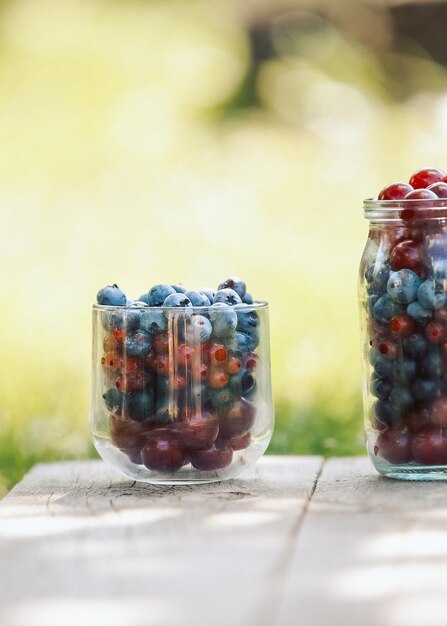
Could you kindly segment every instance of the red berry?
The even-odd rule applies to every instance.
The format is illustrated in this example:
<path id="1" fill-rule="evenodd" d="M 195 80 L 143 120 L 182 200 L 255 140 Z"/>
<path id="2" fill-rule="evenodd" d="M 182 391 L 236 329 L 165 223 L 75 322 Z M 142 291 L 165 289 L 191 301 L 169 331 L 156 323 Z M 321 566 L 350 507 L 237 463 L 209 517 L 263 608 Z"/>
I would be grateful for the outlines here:
<path id="1" fill-rule="evenodd" d="M 169 371 L 169 359 L 167 355 L 156 355 L 152 362 L 152 366 L 155 372 L 159 375 L 168 375 Z"/>
<path id="2" fill-rule="evenodd" d="M 150 375 L 140 369 L 139 371 L 131 371 L 127 372 L 123 375 L 120 375 L 116 380 L 115 384 L 118 389 L 126 393 L 131 392 L 137 390 L 141 390 L 145 388 L 150 381 Z"/>
<path id="3" fill-rule="evenodd" d="M 424 274 L 424 265 L 421 248 L 419 246 L 415 241 L 407 240 L 397 244 L 390 253 L 390 264 L 393 271 L 398 271 L 401 269 L 410 269 L 420 275 Z"/>
<path id="4" fill-rule="evenodd" d="M 428 323 L 425 330 L 425 334 L 428 340 L 433 343 L 441 343 L 445 337 L 445 333 L 444 326 L 439 322 L 433 321 Z"/>
<path id="5" fill-rule="evenodd" d="M 103 348 L 105 353 L 119 349 L 121 347 L 121 343 L 116 339 L 113 333 L 107 333 L 104 338 L 103 343 Z"/>
<path id="6" fill-rule="evenodd" d="M 119 449 L 130 457 L 139 455 L 141 449 L 145 442 L 144 433 L 144 428 L 141 423 L 135 421 L 124 415 L 110 415 L 109 421 L 110 427 L 110 435 L 112 443 Z"/>
<path id="7" fill-rule="evenodd" d="M 434 311 L 434 319 L 444 324 L 447 323 L 447 309 L 445 308 L 441 308 Z"/>
<path id="8" fill-rule="evenodd" d="M 164 428 L 159 428 L 152 431 L 148 434 L 146 444 L 141 451 L 141 458 L 145 466 L 152 470 L 172 473 L 178 471 L 184 464 L 186 460 L 186 455 L 176 433 L 170 429 Z"/>
<path id="9" fill-rule="evenodd" d="M 437 195 L 434 192 L 424 188 L 416 189 L 409 192 L 405 197 L 406 200 L 424 200 L 437 199 Z M 403 219 L 409 219 L 409 217 L 403 217 Z"/>
<path id="10" fill-rule="evenodd" d="M 443 198 L 441 199 L 447 198 L 447 182 L 444 182 L 440 181 L 433 184 L 428 187 L 428 190 L 432 191 L 438 198 Z"/>
<path id="11" fill-rule="evenodd" d="M 156 353 L 168 352 L 169 346 L 169 337 L 168 333 L 159 333 L 154 336 L 153 343 L 153 347 Z"/>
<path id="12" fill-rule="evenodd" d="M 407 412 L 402 419 L 402 423 L 409 431 L 414 432 L 419 431 L 423 427 L 425 427 L 431 424 L 431 415 L 430 408 L 425 405 L 414 407 Z"/>
<path id="13" fill-rule="evenodd" d="M 248 432 L 253 427 L 255 416 L 255 408 L 253 404 L 245 399 L 241 398 L 221 417 L 220 421 L 219 436 L 226 438 L 238 437 Z"/>
<path id="14" fill-rule="evenodd" d="M 241 360 L 235 357 L 231 357 L 228 359 L 227 366 L 227 372 L 232 375 L 238 373 L 241 368 Z"/>
<path id="15" fill-rule="evenodd" d="M 408 463 L 413 460 L 413 457 L 411 447 L 411 439 L 408 434 L 393 428 L 389 428 L 380 432 L 378 436 L 374 450 L 375 454 L 384 458 L 391 463 L 398 464 Z"/>
<path id="16" fill-rule="evenodd" d="M 415 189 L 426 188 L 435 183 L 442 180 L 446 175 L 442 170 L 435 168 L 426 168 L 418 171 L 411 177 L 409 182 L 411 186 Z"/>
<path id="17" fill-rule="evenodd" d="M 434 424 L 444 428 L 447 427 L 447 397 L 441 397 L 434 402 L 431 408 L 431 418 Z"/>
<path id="18" fill-rule="evenodd" d="M 413 439 L 412 448 L 414 459 L 419 463 L 426 465 L 442 465 L 447 464 L 447 438 L 439 427 L 429 427 L 417 433 Z"/>
<path id="19" fill-rule="evenodd" d="M 397 347 L 396 343 L 390 340 L 383 340 L 378 344 L 377 348 L 380 353 L 388 359 L 392 360 L 396 359 L 397 355 Z"/>
<path id="20" fill-rule="evenodd" d="M 116 328 L 113 330 L 113 334 L 115 338 L 118 342 L 122 342 L 125 338 L 126 336 L 126 332 L 124 329 L 120 329 Z"/>
<path id="21" fill-rule="evenodd" d="M 388 184 L 388 185 L 382 189 L 378 196 L 378 200 L 399 200 L 404 198 L 409 192 L 413 190 L 412 186 L 406 183 L 398 182 Z"/>
<path id="22" fill-rule="evenodd" d="M 229 443 L 223 440 L 222 440 L 207 449 L 194 451 L 190 455 L 190 460 L 192 464 L 196 469 L 204 471 L 221 469 L 227 466 L 231 463 L 233 455 L 232 449 Z"/>
<path id="23" fill-rule="evenodd" d="M 227 351 L 224 345 L 215 343 L 210 346 L 210 358 L 212 363 L 217 364 L 223 364 L 227 359 Z"/>
<path id="24" fill-rule="evenodd" d="M 208 377 L 208 384 L 210 388 L 215 389 L 220 389 L 224 387 L 228 383 L 229 377 L 227 373 L 223 368 L 217 367 L 213 367 L 210 371 Z"/>
<path id="25" fill-rule="evenodd" d="M 177 354 L 177 361 L 179 365 L 185 366 L 190 365 L 194 358 L 195 351 L 193 347 L 185 344 L 178 345 Z"/>
<path id="26" fill-rule="evenodd" d="M 404 314 L 399 314 L 392 318 L 390 324 L 391 329 L 394 334 L 400 337 L 406 336 L 412 333 L 414 329 L 414 322 L 408 315 Z"/>
<path id="27" fill-rule="evenodd" d="M 219 425 L 217 417 L 207 412 L 199 412 L 184 417 L 178 427 L 178 432 L 184 447 L 190 450 L 209 448 L 217 438 L 219 430 Z"/>

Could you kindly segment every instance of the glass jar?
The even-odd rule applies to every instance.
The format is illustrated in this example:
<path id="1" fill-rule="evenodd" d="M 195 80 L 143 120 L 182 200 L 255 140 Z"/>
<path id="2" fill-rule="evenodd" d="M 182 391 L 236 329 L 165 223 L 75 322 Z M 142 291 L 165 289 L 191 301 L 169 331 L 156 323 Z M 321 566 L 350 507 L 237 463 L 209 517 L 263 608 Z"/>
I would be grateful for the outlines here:
<path id="1" fill-rule="evenodd" d="M 178 308 L 93 306 L 93 365 L 90 425 L 93 442 L 102 458 L 127 476 L 139 481 L 165 484 L 211 482 L 233 477 L 254 463 L 265 451 L 272 436 L 274 421 L 271 389 L 268 304 L 260 302 L 249 305 Z"/>
<path id="2" fill-rule="evenodd" d="M 385 476 L 410 480 L 447 479 L 447 200 L 417 200 L 383 201 L 368 200 L 364 202 L 365 216 L 370 222 L 370 229 L 360 268 L 360 302 L 363 343 L 364 379 L 363 388 L 366 441 L 368 454 L 377 470 Z"/>

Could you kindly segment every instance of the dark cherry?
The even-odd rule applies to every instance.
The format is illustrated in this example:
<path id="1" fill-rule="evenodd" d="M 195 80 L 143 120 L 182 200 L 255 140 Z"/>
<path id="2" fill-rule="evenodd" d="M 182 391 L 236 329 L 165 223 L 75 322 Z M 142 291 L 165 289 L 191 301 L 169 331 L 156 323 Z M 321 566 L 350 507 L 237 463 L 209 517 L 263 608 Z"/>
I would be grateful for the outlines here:
<path id="1" fill-rule="evenodd" d="M 382 457 L 391 463 L 396 464 L 402 464 L 407 463 L 413 460 L 411 445 L 411 437 L 406 433 L 393 428 L 389 428 L 380 432 L 376 441 L 376 445 L 374 447 L 374 455 Z"/>
<path id="2" fill-rule="evenodd" d="M 400 200 L 404 198 L 413 188 L 410 184 L 401 182 L 395 182 L 388 185 L 382 189 L 378 196 L 378 200 Z"/>
<path id="3" fill-rule="evenodd" d="M 447 198 L 447 183 L 445 182 L 440 181 L 433 184 L 428 187 L 428 190 L 432 191 L 437 197 L 443 199 Z"/>
<path id="4" fill-rule="evenodd" d="M 135 452 L 136 450 L 140 451 L 145 442 L 144 429 L 140 423 L 133 420 L 126 416 L 121 414 L 122 415 L 110 415 L 109 421 L 110 425 L 110 434 L 112 443 L 122 451 L 127 453 L 131 451 Z"/>
<path id="5" fill-rule="evenodd" d="M 164 472 L 168 472 L 172 473 L 177 471 L 183 466 L 186 461 L 186 454 L 175 431 L 165 428 L 161 428 L 152 430 L 147 436 L 146 443 L 141 452 L 141 458 L 144 465 L 149 469 Z"/>
<path id="6" fill-rule="evenodd" d="M 423 429 L 414 436 L 412 444 L 412 448 L 414 459 L 419 463 L 425 465 L 442 465 L 447 464 L 447 438 L 439 427 L 428 427 Z"/>
<path id="7" fill-rule="evenodd" d="M 190 450 L 209 448 L 217 438 L 219 430 L 219 423 L 216 416 L 204 411 L 182 417 L 182 421 L 178 426 L 178 432 L 184 447 Z"/>
<path id="8" fill-rule="evenodd" d="M 228 440 L 231 447 L 234 452 L 240 450 L 245 449 L 250 445 L 251 441 L 251 433 L 249 432 L 245 434 L 238 437 L 233 437 Z"/>
<path id="9" fill-rule="evenodd" d="M 401 422 L 403 426 L 413 433 L 420 430 L 422 428 L 428 426 L 432 423 L 431 416 L 431 411 L 429 406 L 425 404 L 424 404 L 411 408 L 403 417 Z"/>
<path id="10" fill-rule="evenodd" d="M 434 402 L 431 408 L 431 419 L 434 424 L 443 428 L 447 428 L 447 397 L 441 397 Z"/>
<path id="11" fill-rule="evenodd" d="M 227 411 L 221 418 L 220 421 L 219 436 L 226 438 L 238 437 L 248 432 L 252 427 L 254 423 L 256 409 L 252 403 L 242 398 L 240 400 L 236 401 L 232 408 Z"/>
<path id="12" fill-rule="evenodd" d="M 445 329 L 442 323 L 436 321 L 432 321 L 427 324 L 425 331 L 426 338 L 432 343 L 440 343 L 444 341 L 445 335 Z"/>
<path id="13" fill-rule="evenodd" d="M 221 440 L 209 448 L 192 452 L 189 456 L 190 461 L 195 468 L 199 470 L 205 471 L 221 469 L 227 466 L 231 463 L 233 455 L 233 451 L 229 443 L 225 440 Z"/>
<path id="14" fill-rule="evenodd" d="M 390 323 L 390 327 L 394 335 L 400 337 L 404 337 L 412 333 L 414 329 L 414 321 L 408 315 L 403 313 L 396 316 L 392 318 Z"/>
<path id="15" fill-rule="evenodd" d="M 391 360 L 395 360 L 397 356 L 397 344 L 391 340 L 386 339 L 379 342 L 377 346 L 377 350 L 385 357 Z"/>
<path id="16" fill-rule="evenodd" d="M 411 186 L 415 189 L 426 188 L 435 183 L 442 180 L 447 175 L 442 170 L 435 168 L 424 168 L 414 173 L 409 182 Z"/>
<path id="17" fill-rule="evenodd" d="M 397 244 L 392 250 L 390 254 L 390 264 L 393 271 L 397 271 L 403 269 L 410 269 L 422 276 L 425 269 L 421 249 L 418 244 L 418 243 L 412 240 L 406 240 Z"/>
<path id="18" fill-rule="evenodd" d="M 405 200 L 428 200 L 437 199 L 437 195 L 432 191 L 424 188 L 416 189 L 411 191 L 405 196 Z M 410 219 L 416 215 L 414 214 L 410 217 L 409 213 L 402 219 Z M 409 208 L 408 211 L 412 211 Z"/>

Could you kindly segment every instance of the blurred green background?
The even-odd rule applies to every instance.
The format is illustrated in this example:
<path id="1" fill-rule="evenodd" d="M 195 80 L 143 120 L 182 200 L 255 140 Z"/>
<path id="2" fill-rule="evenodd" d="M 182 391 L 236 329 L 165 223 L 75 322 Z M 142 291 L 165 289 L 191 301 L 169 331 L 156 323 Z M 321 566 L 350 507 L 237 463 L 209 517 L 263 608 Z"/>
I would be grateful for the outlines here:
<path id="1" fill-rule="evenodd" d="M 157 282 L 181 282 L 191 287 L 214 286 L 229 274 L 242 274 L 254 296 L 270 301 L 277 427 L 270 451 L 283 453 L 362 454 L 361 387 L 356 292 L 356 271 L 368 228 L 362 217 L 362 201 L 393 179 L 405 179 L 422 165 L 447 166 L 447 51 L 445 3 L 218 0 L 3 0 L 0 5 L 0 239 L 2 303 L 0 311 L 0 493 L 6 491 L 35 461 L 93 456 L 87 429 L 90 364 L 90 307 L 100 286 L 116 282 L 134 298 Z"/>

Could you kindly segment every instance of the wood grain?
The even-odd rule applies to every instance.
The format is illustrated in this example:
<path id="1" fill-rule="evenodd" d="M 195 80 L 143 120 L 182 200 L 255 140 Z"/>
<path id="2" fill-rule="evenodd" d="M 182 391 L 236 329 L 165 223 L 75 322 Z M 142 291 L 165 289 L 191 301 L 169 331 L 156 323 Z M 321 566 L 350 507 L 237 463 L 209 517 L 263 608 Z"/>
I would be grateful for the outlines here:
<path id="1" fill-rule="evenodd" d="M 302 520 L 322 464 L 318 457 L 270 457 L 264 459 L 237 479 L 208 485 L 171 487 L 146 485 L 123 480 L 99 461 L 39 465 L 0 503 L 0 624 L 11 626 L 61 626 L 178 626 L 272 625 L 276 622 L 280 596 Z"/>
<path id="2" fill-rule="evenodd" d="M 366 458 L 352 459 L 333 459 L 325 464 L 295 546 L 280 606 L 277 626 L 355 626 L 445 626 L 447 622 L 447 484 L 430 482 L 411 483 L 383 478 L 377 475 Z"/>

